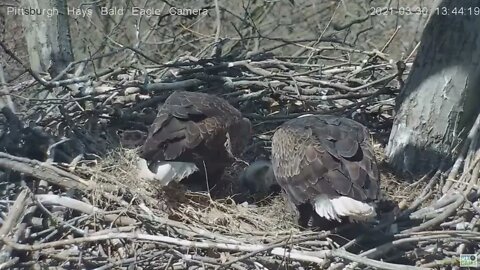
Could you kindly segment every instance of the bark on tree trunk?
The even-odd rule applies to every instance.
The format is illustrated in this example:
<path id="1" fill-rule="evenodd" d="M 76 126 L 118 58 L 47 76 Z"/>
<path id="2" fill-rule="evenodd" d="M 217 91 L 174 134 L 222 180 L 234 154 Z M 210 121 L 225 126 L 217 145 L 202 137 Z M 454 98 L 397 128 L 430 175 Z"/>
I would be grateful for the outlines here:
<path id="1" fill-rule="evenodd" d="M 28 48 L 30 67 L 37 72 L 48 72 L 53 77 L 57 76 L 61 71 L 65 69 L 74 58 L 71 46 L 71 39 L 69 27 L 66 0 L 23 0 L 23 6 L 37 10 L 42 11 L 41 15 L 36 15 L 22 16 L 26 32 L 25 33 Z M 52 12 L 52 16 L 48 16 L 47 11 Z"/>
<path id="2" fill-rule="evenodd" d="M 480 16 L 474 15 L 476 10 L 480 10 L 480 2 L 465 0 L 456 1 L 443 0 L 437 10 L 431 10 L 435 13 L 431 18 L 423 33 L 421 45 L 409 76 L 403 89 L 397 100 L 397 112 L 386 150 L 386 154 L 392 167 L 399 173 L 420 174 L 425 173 L 437 167 L 442 159 L 449 155 L 461 138 L 465 136 L 480 111 Z M 449 15 L 442 15 L 445 11 Z M 463 15 L 458 12 L 463 11 Z"/>

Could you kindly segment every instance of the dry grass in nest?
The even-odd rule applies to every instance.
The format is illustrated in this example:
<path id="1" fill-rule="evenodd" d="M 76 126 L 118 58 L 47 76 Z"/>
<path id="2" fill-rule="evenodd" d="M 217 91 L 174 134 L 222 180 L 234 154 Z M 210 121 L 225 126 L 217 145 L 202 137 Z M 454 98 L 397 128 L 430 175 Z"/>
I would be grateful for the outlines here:
<path id="1" fill-rule="evenodd" d="M 245 200 L 247 196 L 240 186 L 238 179 L 238 174 L 248 165 L 244 162 L 235 162 L 231 167 L 227 168 L 221 180 L 214 188 L 211 194 L 186 192 L 181 203 L 177 204 L 175 208 L 170 208 L 173 214 L 171 218 L 187 223 L 203 227 L 209 230 L 215 231 L 227 234 L 246 235 L 256 234 L 260 235 L 290 232 L 296 225 L 293 210 L 287 212 L 289 205 L 283 197 L 279 196 L 266 198 L 260 205 L 250 205 L 246 203 L 237 203 Z M 172 188 L 177 190 L 182 188 L 174 186 Z M 170 188 L 165 186 L 160 192 Z"/>
<path id="2" fill-rule="evenodd" d="M 97 183 L 104 183 L 118 188 L 118 192 L 111 195 L 127 197 L 135 204 L 144 203 L 148 205 L 156 215 L 168 216 L 172 219 L 214 231 L 230 234 L 243 235 L 241 234 L 269 235 L 282 234 L 287 232 L 297 231 L 293 211 L 285 211 L 290 207 L 283 197 L 279 196 L 266 199 L 262 206 L 235 203 L 231 197 L 214 200 L 210 194 L 188 192 L 181 184 L 173 183 L 166 187 L 161 188 L 149 181 L 142 180 L 137 177 L 136 168 L 137 151 L 133 149 L 120 149 L 113 151 L 91 168 L 83 166 L 78 168 L 83 174 L 90 175 L 91 179 Z M 232 167 L 228 168 L 222 180 L 226 185 L 218 188 L 228 193 L 246 197 L 245 194 L 237 194 L 240 190 L 236 180 L 239 173 L 247 165 L 241 162 L 236 162 Z M 106 200 L 101 195 L 107 192 L 101 184 L 92 194 L 95 205 L 107 205 L 112 203 Z"/>
<path id="3" fill-rule="evenodd" d="M 132 201 L 137 198 L 141 199 L 149 205 L 156 204 L 155 196 L 156 192 L 151 182 L 139 178 L 137 172 L 137 159 L 138 157 L 136 149 L 130 149 L 118 148 L 107 155 L 93 166 L 90 167 L 82 166 L 76 168 L 77 171 L 83 174 L 89 175 L 90 179 L 97 184 L 92 194 L 94 204 L 99 206 L 102 202 L 98 201 L 106 193 L 116 196 L 121 196 L 127 201 Z M 106 206 L 111 203 L 110 201 L 103 201 Z"/>
<path id="4" fill-rule="evenodd" d="M 114 194 L 115 196 L 129 194 L 130 200 L 137 199 L 146 204 L 158 215 L 167 216 L 171 219 L 222 233 L 242 235 L 249 234 L 268 234 L 283 233 L 297 229 L 294 211 L 282 195 L 267 199 L 257 205 L 239 204 L 235 203 L 233 198 L 218 196 L 222 192 L 242 199 L 246 198 L 245 194 L 240 194 L 241 190 L 238 186 L 238 175 L 247 165 L 243 162 L 237 162 L 226 170 L 221 182 L 222 186 L 213 190 L 211 194 L 187 192 L 181 184 L 172 183 L 168 186 L 161 188 L 148 181 L 138 179 L 136 172 L 137 151 L 133 149 L 120 149 L 111 153 L 92 168 L 88 168 L 88 172 L 96 183 L 106 183 L 118 187 L 122 194 Z M 422 184 L 412 185 L 390 173 L 387 168 L 380 166 L 381 182 L 381 189 L 386 199 L 399 203 L 408 204 L 416 198 L 423 188 Z M 381 165 L 384 160 L 383 149 L 377 144 L 374 149 Z M 101 198 L 100 194 L 105 191 L 101 186 L 91 195 L 95 198 Z"/>
<path id="5" fill-rule="evenodd" d="M 380 181 L 380 187 L 383 194 L 385 198 L 391 200 L 400 205 L 400 208 L 402 208 L 414 201 L 418 197 L 422 191 L 425 185 L 425 183 L 416 182 L 415 184 L 411 184 L 407 180 L 395 175 L 391 173 L 387 165 L 385 153 L 385 149 L 378 143 L 373 143 L 374 153 L 377 159 L 379 165 Z"/>
<path id="6" fill-rule="evenodd" d="M 244 204 L 236 204 L 232 199 L 213 200 L 206 194 L 196 194 L 196 197 L 202 196 L 208 201 L 208 205 L 199 204 L 192 200 L 188 203 L 182 204 L 179 208 L 174 210 L 175 214 L 184 222 L 201 226 L 210 230 L 227 234 L 250 235 L 265 235 L 288 232 L 297 231 L 293 211 L 286 211 L 288 208 L 287 202 L 280 196 L 271 199 L 268 205 L 259 206 Z"/>

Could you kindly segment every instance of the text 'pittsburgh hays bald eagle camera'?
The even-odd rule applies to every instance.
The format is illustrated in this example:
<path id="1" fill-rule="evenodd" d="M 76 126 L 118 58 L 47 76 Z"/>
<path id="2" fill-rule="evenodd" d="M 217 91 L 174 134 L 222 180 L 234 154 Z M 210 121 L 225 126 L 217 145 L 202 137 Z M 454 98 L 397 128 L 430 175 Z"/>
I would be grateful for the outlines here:
<path id="1" fill-rule="evenodd" d="M 242 153 L 251 136 L 251 124 L 249 120 L 242 117 L 241 113 L 225 100 L 213 95 L 196 92 L 176 91 L 170 95 L 160 107 L 156 118 L 149 130 L 148 135 L 140 151 L 140 177 L 159 180 L 161 185 L 165 186 L 172 181 L 179 181 L 185 178 L 182 182 L 192 191 L 203 191 L 213 187 L 221 176 L 226 166 L 230 165 L 238 155 Z"/>
<path id="2" fill-rule="evenodd" d="M 266 192 L 274 182 L 274 178 L 286 194 L 289 201 L 297 206 L 299 214 L 299 224 L 305 227 L 312 218 L 319 217 L 332 221 L 340 221 L 346 218 L 352 220 L 370 220 L 376 217 L 376 212 L 372 202 L 378 199 L 379 189 L 379 174 L 376 161 L 367 128 L 355 121 L 342 117 L 322 115 L 305 115 L 286 122 L 277 129 L 272 138 L 271 163 L 254 163 L 246 169 L 241 178 L 245 185 L 256 192 Z M 271 165 L 271 170 L 266 169 Z"/>

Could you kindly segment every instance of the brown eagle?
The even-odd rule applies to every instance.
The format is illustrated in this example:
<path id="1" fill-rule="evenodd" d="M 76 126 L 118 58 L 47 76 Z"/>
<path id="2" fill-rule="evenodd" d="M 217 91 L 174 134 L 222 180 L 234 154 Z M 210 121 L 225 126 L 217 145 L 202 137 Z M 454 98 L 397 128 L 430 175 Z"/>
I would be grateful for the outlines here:
<path id="1" fill-rule="evenodd" d="M 378 199 L 379 191 L 379 173 L 368 131 L 364 126 L 355 121 L 342 117 L 323 115 L 304 115 L 286 122 L 279 127 L 274 134 L 272 140 L 271 158 L 274 177 L 276 181 L 285 192 L 289 201 L 296 206 L 299 212 L 299 222 L 301 226 L 306 226 L 314 213 L 323 218 L 332 221 L 340 221 L 345 218 L 356 220 L 369 220 L 376 216 L 375 208 L 371 203 Z M 261 179 L 244 179 L 251 187 L 253 182 L 264 181 L 272 185 L 271 177 L 265 177 Z M 254 175 L 250 172 L 246 175 Z"/>
<path id="2" fill-rule="evenodd" d="M 242 117 L 242 114 L 225 100 L 216 96 L 198 92 L 176 91 L 170 95 L 159 109 L 156 119 L 149 129 L 148 135 L 140 151 L 141 176 L 147 178 L 153 178 L 161 181 L 161 184 L 166 185 L 172 181 L 179 181 L 188 178 L 181 182 L 185 184 L 192 190 L 197 191 L 212 187 L 221 176 L 226 166 L 230 165 L 235 158 L 240 154 L 250 138 L 251 130 L 251 124 L 249 120 Z M 147 165 L 153 171 L 147 170 Z"/>

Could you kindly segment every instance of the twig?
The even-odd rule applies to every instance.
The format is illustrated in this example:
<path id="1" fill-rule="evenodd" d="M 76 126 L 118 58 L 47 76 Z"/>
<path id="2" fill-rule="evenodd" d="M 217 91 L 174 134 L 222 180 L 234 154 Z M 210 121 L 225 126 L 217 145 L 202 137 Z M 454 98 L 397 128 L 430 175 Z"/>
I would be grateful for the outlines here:
<path id="1" fill-rule="evenodd" d="M 8 236 L 17 225 L 21 218 L 23 216 L 31 198 L 30 197 L 30 193 L 28 189 L 23 189 L 18 196 L 10 210 L 7 217 L 4 221 L 0 230 L 0 237 L 4 238 Z M 9 259 L 11 252 L 12 251 L 5 246 L 4 245 L 0 251 L 0 263 L 6 263 Z"/>
<path id="2" fill-rule="evenodd" d="M 359 256 L 360 255 L 355 255 L 346 251 L 338 249 L 332 251 L 332 256 L 336 256 L 364 265 L 374 267 L 377 269 L 392 270 L 402 269 L 407 270 L 422 270 L 427 269 L 429 268 L 416 267 L 412 266 L 395 264 L 377 261 L 375 260 Z"/>
<path id="3" fill-rule="evenodd" d="M 442 189 L 442 191 L 444 194 L 448 192 L 451 187 L 453 183 L 452 181 L 456 176 L 461 165 L 463 163 L 468 150 L 470 147 L 470 145 L 475 138 L 477 138 L 480 128 L 480 114 L 478 114 L 475 121 L 470 130 L 464 142 L 463 141 L 463 146 L 459 155 L 452 168 L 451 172 L 448 177 L 447 181 Z"/>
<path id="4" fill-rule="evenodd" d="M 441 223 L 447 218 L 453 214 L 464 202 L 464 199 L 463 194 L 456 194 L 455 196 L 456 200 L 449 207 L 445 209 L 445 211 L 434 218 L 416 227 L 415 227 L 402 231 L 402 233 L 408 233 L 421 231 L 437 225 Z"/>
<path id="5" fill-rule="evenodd" d="M 83 179 L 75 175 L 57 168 L 47 163 L 25 158 L 17 157 L 0 151 L 0 167 L 11 170 L 21 172 L 27 175 L 35 177 L 46 181 L 52 184 L 58 185 L 67 188 L 90 189 L 96 186 L 91 182 Z"/>

